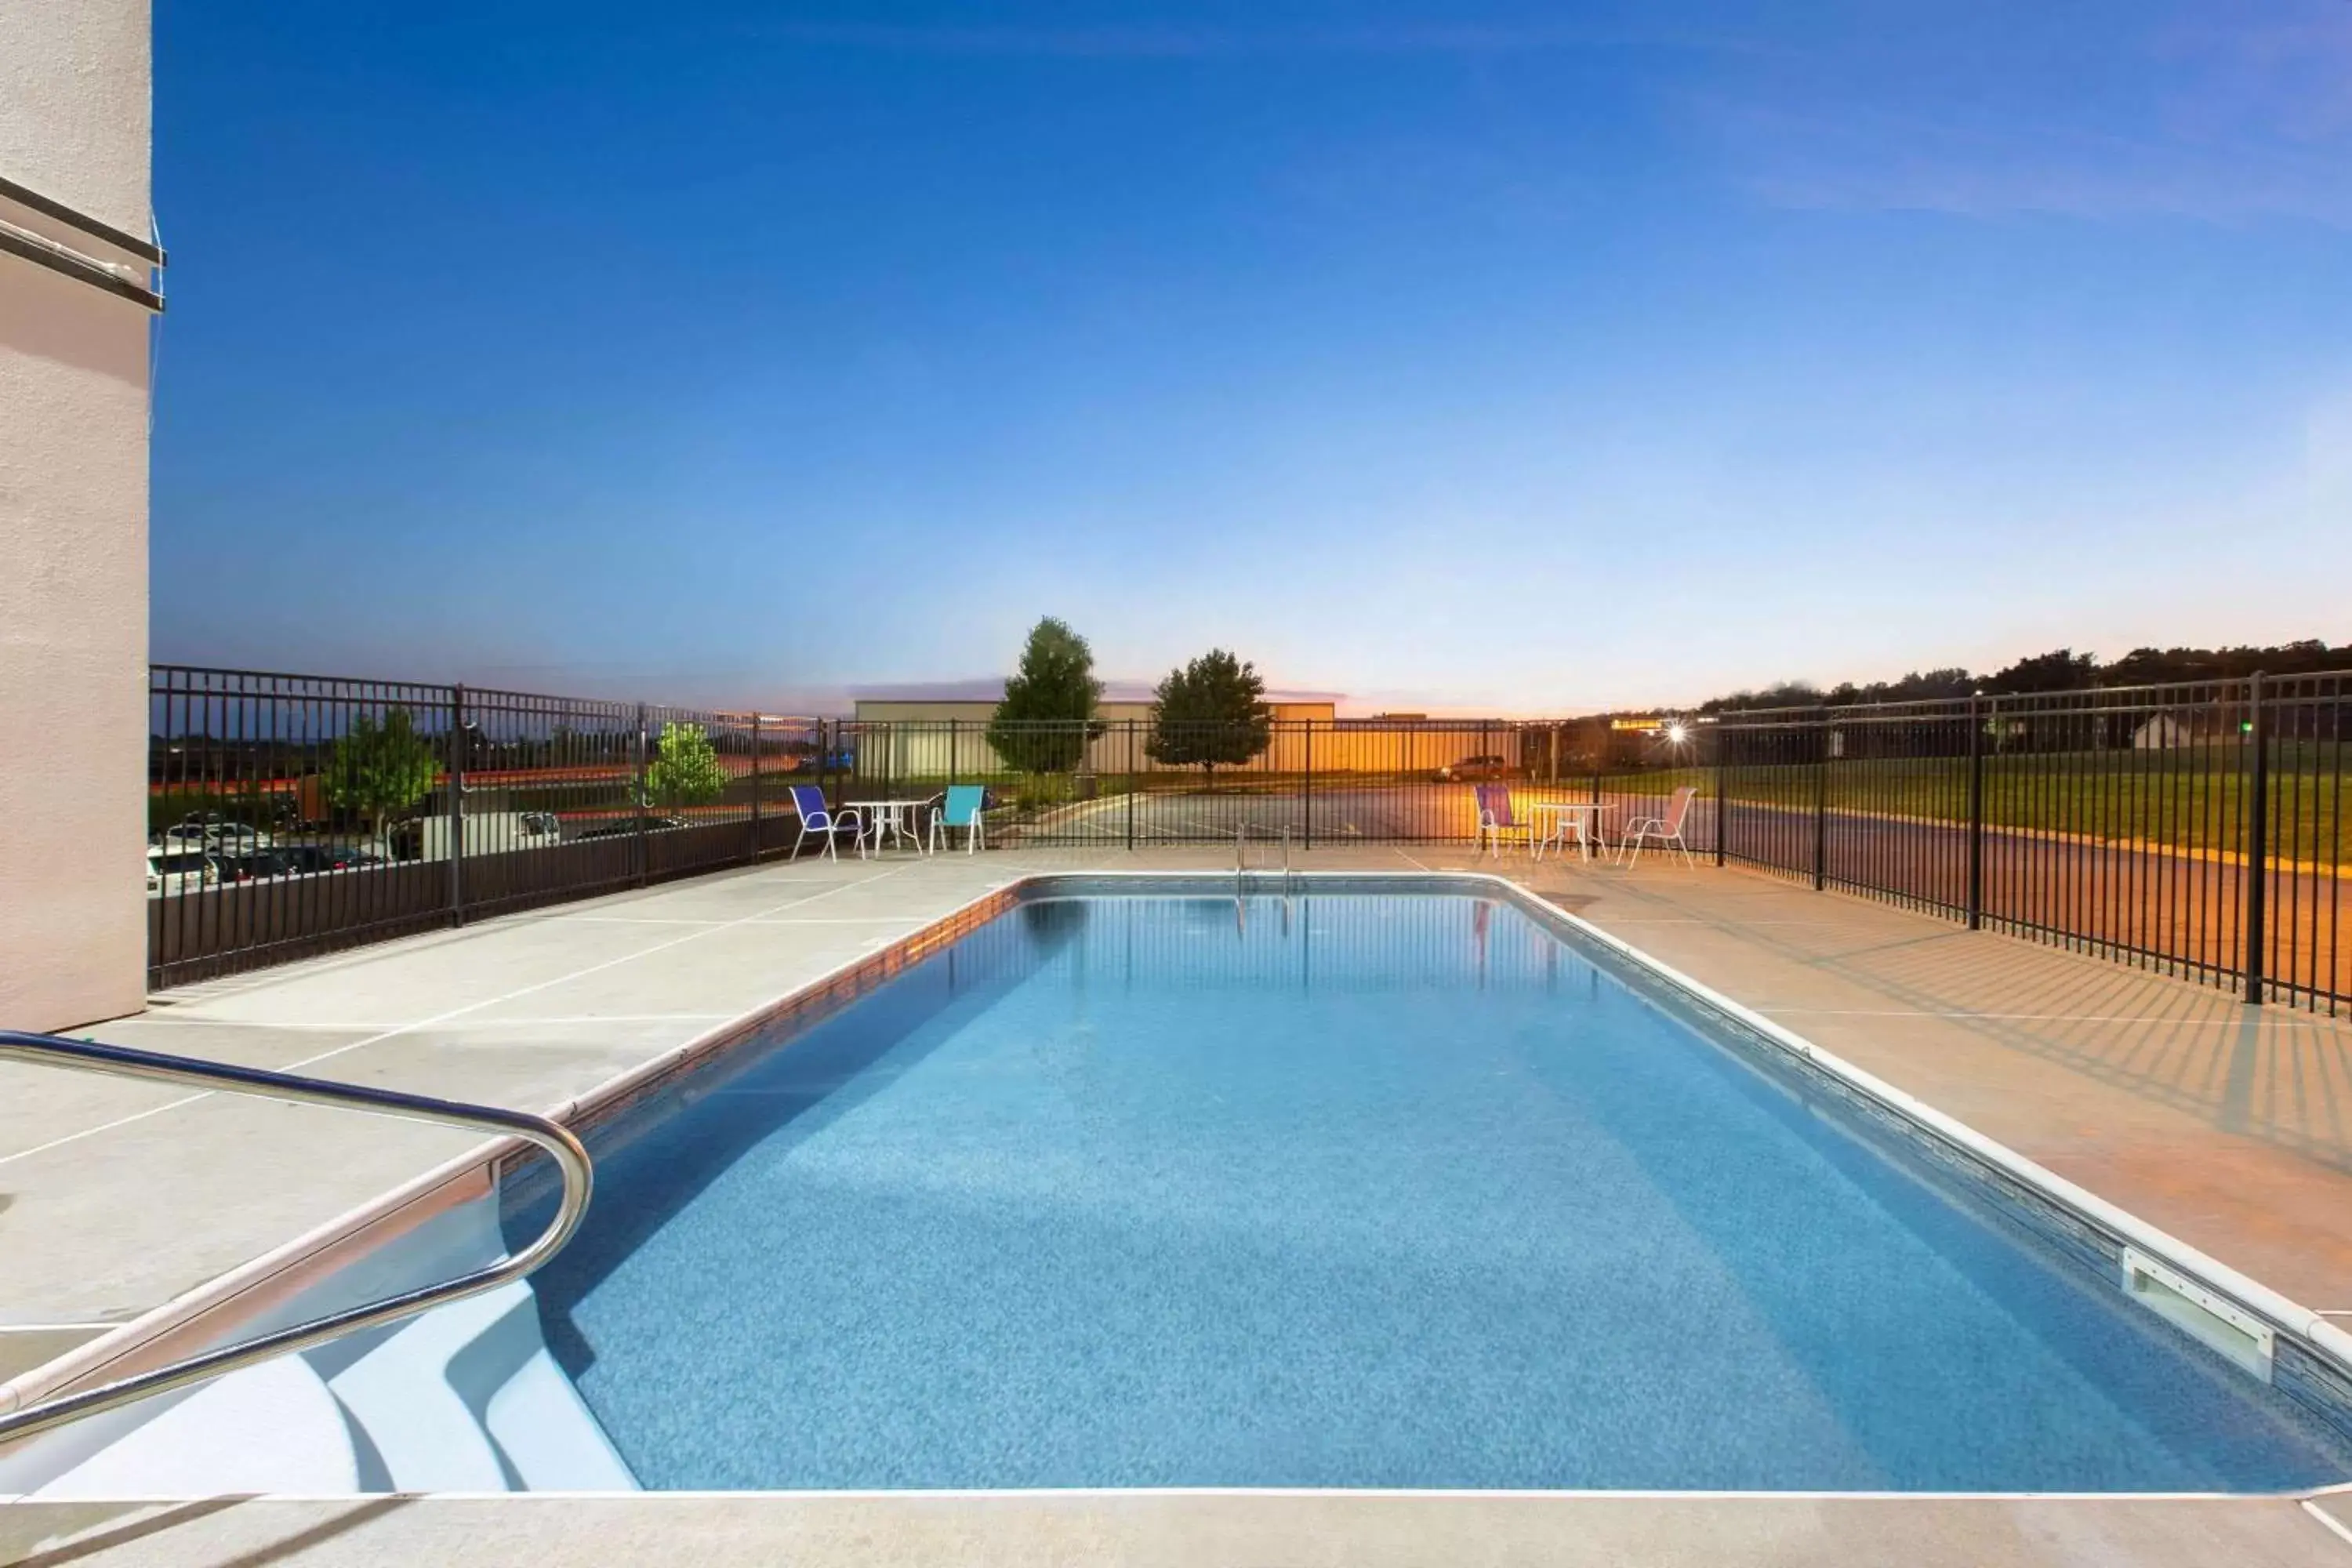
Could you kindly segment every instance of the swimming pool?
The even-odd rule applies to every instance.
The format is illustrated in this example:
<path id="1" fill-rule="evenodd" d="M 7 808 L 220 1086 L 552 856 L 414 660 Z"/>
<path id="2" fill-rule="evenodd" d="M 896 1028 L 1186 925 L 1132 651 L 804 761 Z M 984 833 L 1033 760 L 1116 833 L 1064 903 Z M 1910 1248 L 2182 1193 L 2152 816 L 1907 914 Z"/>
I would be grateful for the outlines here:
<path id="1" fill-rule="evenodd" d="M 584 1231 L 535 1279 L 548 1342 L 641 1482 L 671 1489 L 1255 1486 L 1984 1490 L 2251 1490 L 2310 1486 L 2352 1476 L 2352 1445 L 2291 1377 L 2271 1386 L 2126 1296 L 2087 1229 L 2082 1237 L 1709 1015 L 1622 954 L 1475 886 L 1346 888 L 1235 899 L 1142 881 L 1022 900 L 829 1015 L 779 1026 L 639 1104 L 595 1136 L 600 1194 Z"/>

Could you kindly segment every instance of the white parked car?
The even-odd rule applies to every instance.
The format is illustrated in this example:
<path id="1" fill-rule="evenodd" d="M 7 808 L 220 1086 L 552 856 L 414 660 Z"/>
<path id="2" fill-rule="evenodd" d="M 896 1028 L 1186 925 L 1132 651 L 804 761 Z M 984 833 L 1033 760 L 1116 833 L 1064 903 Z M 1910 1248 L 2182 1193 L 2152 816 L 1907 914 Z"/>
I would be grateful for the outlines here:
<path id="1" fill-rule="evenodd" d="M 217 818 L 190 818 L 164 830 L 160 837 L 166 848 L 187 850 L 217 850 L 227 853 L 247 854 L 269 846 L 270 837 L 246 824 Z"/>
<path id="2" fill-rule="evenodd" d="M 219 885 L 220 876 L 217 862 L 206 853 L 170 844 L 147 849 L 146 891 L 151 896 L 157 897 Z"/>

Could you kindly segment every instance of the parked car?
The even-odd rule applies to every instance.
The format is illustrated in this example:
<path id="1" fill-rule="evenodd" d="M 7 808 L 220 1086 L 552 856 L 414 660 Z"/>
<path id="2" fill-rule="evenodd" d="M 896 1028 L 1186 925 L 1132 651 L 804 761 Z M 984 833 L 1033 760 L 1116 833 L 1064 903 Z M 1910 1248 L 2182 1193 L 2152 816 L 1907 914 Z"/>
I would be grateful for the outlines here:
<path id="1" fill-rule="evenodd" d="M 383 865 L 385 858 L 374 850 L 348 846 L 306 844 L 281 847 L 274 852 L 283 858 L 291 874 L 311 874 Z"/>
<path id="2" fill-rule="evenodd" d="M 525 840 L 530 844 L 561 840 L 562 825 L 555 813 L 545 811 L 530 811 L 519 814 L 518 826 Z"/>
<path id="3" fill-rule="evenodd" d="M 226 850 L 238 854 L 267 846 L 269 841 L 268 836 L 247 824 L 213 816 L 193 814 L 160 834 L 159 840 L 165 848 L 183 850 Z"/>
<path id="4" fill-rule="evenodd" d="M 218 885 L 221 879 L 218 866 L 212 855 L 173 847 L 150 847 L 146 853 L 146 890 L 150 897 L 181 893 Z"/>
<path id="5" fill-rule="evenodd" d="M 646 832 L 663 831 L 688 826 L 684 819 L 672 816 L 647 815 L 638 818 L 626 818 L 601 826 L 579 834 L 576 837 L 582 841 L 635 836 L 641 829 Z"/>
<path id="6" fill-rule="evenodd" d="M 302 874 L 311 868 L 289 848 L 257 848 L 246 853 L 224 853 L 215 857 L 223 881 L 242 883 Z"/>
<path id="7" fill-rule="evenodd" d="M 1486 782 L 1507 779 L 1515 775 L 1516 771 L 1503 755 L 1496 754 L 1480 754 L 1465 758 L 1437 769 L 1435 776 L 1439 782 Z"/>

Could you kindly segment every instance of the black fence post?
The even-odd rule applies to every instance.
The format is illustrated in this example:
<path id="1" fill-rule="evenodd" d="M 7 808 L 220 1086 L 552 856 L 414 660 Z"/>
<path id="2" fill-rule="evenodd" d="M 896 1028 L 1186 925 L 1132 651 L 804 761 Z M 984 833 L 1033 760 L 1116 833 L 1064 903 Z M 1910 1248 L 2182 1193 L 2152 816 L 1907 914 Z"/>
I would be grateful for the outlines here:
<path id="1" fill-rule="evenodd" d="M 1714 862 L 1718 868 L 1726 865 L 1727 829 L 1727 752 L 1728 745 L 1727 735 L 1718 724 L 1713 733 L 1715 757 L 1714 776 L 1715 796 L 1714 830 Z"/>
<path id="2" fill-rule="evenodd" d="M 1982 693 L 1978 691 L 1969 698 L 1968 719 L 1969 732 L 1968 753 L 1966 879 L 1965 902 L 1967 928 L 1974 931 L 1982 928 L 1984 812 L 1983 789 L 1983 740 L 1986 721 Z"/>
<path id="3" fill-rule="evenodd" d="M 455 925 L 464 924 L 463 860 L 465 850 L 464 817 L 465 757 L 467 741 L 465 689 L 461 683 L 452 687 L 449 752 L 447 773 L 448 805 L 447 848 L 449 858 L 449 892 L 451 922 Z"/>
<path id="4" fill-rule="evenodd" d="M 1819 722 L 1818 757 L 1816 762 L 1813 821 L 1812 885 L 1817 891 L 1826 887 L 1826 806 L 1831 734 L 1830 715 L 1824 710 Z"/>
<path id="5" fill-rule="evenodd" d="M 1126 721 L 1127 742 L 1127 790 L 1125 830 L 1126 849 L 1132 851 L 1135 846 L 1135 824 L 1136 798 L 1139 789 L 1136 738 L 1137 734 L 1137 721 L 1131 719 Z"/>
<path id="6" fill-rule="evenodd" d="M 1301 789 L 1301 797 L 1304 847 L 1312 849 L 1312 811 L 1313 720 L 1304 721 L 1304 764 Z"/>
<path id="7" fill-rule="evenodd" d="M 647 798 L 647 718 L 646 705 L 640 702 L 636 708 L 636 723 L 635 743 L 634 826 L 635 871 L 637 883 L 643 887 L 648 879 L 646 831 Z"/>
<path id="8" fill-rule="evenodd" d="M 755 860 L 763 847 L 763 840 L 761 781 L 761 721 L 760 713 L 756 710 L 752 714 L 751 730 L 750 815 L 752 827 L 751 839 L 751 853 Z"/>
<path id="9" fill-rule="evenodd" d="M 2245 1000 L 2257 1005 L 2264 1000 L 2268 885 L 2269 791 L 2268 726 L 2263 700 L 2263 674 L 2258 670 L 2248 679 L 2248 727 L 2252 747 L 2247 837 L 2243 872 L 2245 881 L 2244 953 Z"/>

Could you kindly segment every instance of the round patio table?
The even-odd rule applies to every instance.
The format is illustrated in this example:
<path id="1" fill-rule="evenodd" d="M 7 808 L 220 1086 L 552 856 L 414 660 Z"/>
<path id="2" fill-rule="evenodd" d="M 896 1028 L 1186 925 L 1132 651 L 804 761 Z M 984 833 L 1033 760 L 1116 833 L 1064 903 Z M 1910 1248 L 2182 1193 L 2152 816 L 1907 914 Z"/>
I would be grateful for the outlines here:
<path id="1" fill-rule="evenodd" d="M 1576 839 L 1583 859 L 1590 861 L 1604 803 L 1592 801 L 1530 803 L 1528 809 L 1530 820 L 1539 829 L 1547 814 L 1551 817 L 1550 831 L 1531 833 L 1531 857 L 1539 859 L 1544 844 L 1551 844 L 1565 851 L 1570 823 L 1577 824 Z"/>
<path id="2" fill-rule="evenodd" d="M 861 836 L 861 852 L 866 838 L 870 837 L 874 851 L 878 854 L 881 849 L 884 832 L 887 831 L 898 844 L 911 846 L 919 856 L 924 852 L 922 842 L 910 818 L 914 810 L 929 803 L 919 799 L 894 799 L 890 800 L 854 800 L 845 803 L 859 813 L 866 830 Z"/>

